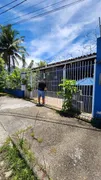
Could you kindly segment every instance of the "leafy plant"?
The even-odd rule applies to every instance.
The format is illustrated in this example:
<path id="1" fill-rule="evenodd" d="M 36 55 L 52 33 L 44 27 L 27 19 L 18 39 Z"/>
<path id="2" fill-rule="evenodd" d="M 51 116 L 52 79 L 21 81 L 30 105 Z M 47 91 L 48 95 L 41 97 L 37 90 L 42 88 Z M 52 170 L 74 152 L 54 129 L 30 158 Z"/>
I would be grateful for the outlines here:
<path id="1" fill-rule="evenodd" d="M 48 64 L 44 61 L 39 61 L 41 62 L 37 63 L 37 66 L 40 67 L 46 66 Z"/>
<path id="2" fill-rule="evenodd" d="M 32 87 L 29 83 L 27 86 L 27 90 L 30 91 L 32 91 Z"/>
<path id="3" fill-rule="evenodd" d="M 21 70 L 18 68 L 14 69 L 14 71 L 9 75 L 7 75 L 6 82 L 6 88 L 15 89 L 20 89 L 21 87 L 21 77 L 20 73 L 21 75 Z"/>
<path id="4" fill-rule="evenodd" d="M 16 147 L 12 144 L 12 146 L 9 144 L 12 142 L 10 142 L 6 143 L 2 148 L 2 151 L 0 153 L 2 153 L 2 157 L 4 154 L 4 161 L 6 162 L 9 169 L 12 170 L 12 174 L 10 178 L 12 180 L 37 180 L 37 177 L 34 177 L 33 173 L 27 165 L 25 161 L 23 160 L 25 159 L 22 159 L 20 154 L 19 153 L 19 152 Z M 30 154 L 29 153 L 29 158 L 33 157 Z"/>
<path id="5" fill-rule="evenodd" d="M 33 131 L 31 134 L 31 138 L 32 136 L 34 139 L 35 135 Z"/>
<path id="6" fill-rule="evenodd" d="M 24 78 L 21 80 L 22 84 L 23 85 L 27 85 L 27 80 L 28 79 Z"/>
<path id="7" fill-rule="evenodd" d="M 37 138 L 37 141 L 40 143 L 44 142 L 43 141 L 43 139 L 41 138 Z"/>
<path id="8" fill-rule="evenodd" d="M 66 111 L 72 109 L 72 103 L 73 93 L 74 95 L 77 91 L 76 82 L 75 80 L 63 80 L 63 83 L 59 84 L 60 88 L 61 86 L 61 91 L 57 92 L 59 93 L 57 94 L 62 96 L 64 100 L 62 108 L 63 111 Z"/>
<path id="9" fill-rule="evenodd" d="M 5 69 L 5 64 L 3 59 L 1 57 L 0 60 L 0 88 L 1 92 L 5 87 L 6 85 L 6 81 L 7 73 Z"/>
<path id="10" fill-rule="evenodd" d="M 24 143 L 24 139 L 22 137 L 19 141 L 19 145 L 22 150 Z"/>

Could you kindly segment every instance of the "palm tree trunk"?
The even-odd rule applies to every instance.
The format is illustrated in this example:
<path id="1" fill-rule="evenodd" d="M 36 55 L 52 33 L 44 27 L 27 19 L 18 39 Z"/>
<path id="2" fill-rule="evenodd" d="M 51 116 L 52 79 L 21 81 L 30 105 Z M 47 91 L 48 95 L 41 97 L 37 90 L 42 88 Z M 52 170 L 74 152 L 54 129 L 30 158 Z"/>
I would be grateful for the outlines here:
<path id="1" fill-rule="evenodd" d="M 8 55 L 8 73 L 10 74 L 11 69 L 10 68 L 10 55 Z"/>
<path id="2" fill-rule="evenodd" d="M 15 63 L 14 58 L 12 58 L 13 63 L 13 67 L 15 70 Z"/>

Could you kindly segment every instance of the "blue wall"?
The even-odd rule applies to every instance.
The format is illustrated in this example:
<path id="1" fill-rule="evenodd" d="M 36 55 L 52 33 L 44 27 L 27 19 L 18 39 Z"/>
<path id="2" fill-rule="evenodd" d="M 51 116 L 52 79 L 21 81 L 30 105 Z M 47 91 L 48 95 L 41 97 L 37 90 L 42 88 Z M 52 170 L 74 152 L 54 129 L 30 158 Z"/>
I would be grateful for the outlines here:
<path id="1" fill-rule="evenodd" d="M 24 91 L 17 89 L 5 89 L 5 92 L 13 95 L 20 98 L 24 98 Z"/>
<path id="2" fill-rule="evenodd" d="M 97 41 L 97 57 L 95 65 L 95 69 L 94 80 L 94 86 L 93 101 L 93 110 L 92 112 L 93 118 L 101 118 L 101 38 L 98 38 Z"/>

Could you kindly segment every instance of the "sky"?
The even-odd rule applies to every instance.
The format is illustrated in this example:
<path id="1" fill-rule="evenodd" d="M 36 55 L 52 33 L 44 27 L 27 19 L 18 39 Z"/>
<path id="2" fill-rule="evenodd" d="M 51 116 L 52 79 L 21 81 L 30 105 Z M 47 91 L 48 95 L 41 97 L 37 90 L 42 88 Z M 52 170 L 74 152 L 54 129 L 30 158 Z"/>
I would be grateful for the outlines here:
<path id="1" fill-rule="evenodd" d="M 99 35 L 99 26 L 98 17 L 101 17 L 101 0 L 85 0 L 71 6 L 66 7 L 66 8 L 56 12 L 41 17 L 35 18 L 30 17 L 35 16 L 41 13 L 44 13 L 61 6 L 77 1 L 78 0 L 26 0 L 24 3 L 12 9 L 7 12 L 0 15 L 0 24 L 5 25 L 10 23 L 13 24 L 23 19 L 23 23 L 20 23 L 13 25 L 13 28 L 19 31 L 22 36 L 25 36 L 25 40 L 23 44 L 25 46 L 29 56 L 25 57 L 28 65 L 32 59 L 33 60 L 38 63 L 41 59 L 47 62 L 47 63 L 51 63 L 80 56 L 95 52 L 96 52 L 96 40 Z M 24 0 L 17 0 L 17 1 L 8 6 L 4 8 L 0 9 L 0 13 L 17 4 Z M 0 7 L 4 6 L 4 5 L 13 1 L 14 0 L 0 0 Z M 33 14 L 27 15 L 26 14 L 33 11 Z M 50 5 L 56 3 L 56 5 L 52 6 Z M 45 8 L 46 6 L 50 6 L 46 9 Z M 43 8 L 43 10 L 39 10 Z"/>

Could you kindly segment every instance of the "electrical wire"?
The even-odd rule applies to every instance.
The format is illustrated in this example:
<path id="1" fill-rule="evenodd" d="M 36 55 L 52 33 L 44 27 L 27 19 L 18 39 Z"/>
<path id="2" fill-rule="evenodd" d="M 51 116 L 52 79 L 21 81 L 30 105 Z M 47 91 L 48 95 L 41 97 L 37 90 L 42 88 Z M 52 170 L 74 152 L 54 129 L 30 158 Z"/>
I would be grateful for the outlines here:
<path id="1" fill-rule="evenodd" d="M 45 0 L 40 1 L 39 3 L 35 4 L 34 5 L 29 7 L 30 8 L 24 9 L 22 10 L 26 10 L 33 7 L 33 8 L 39 5 L 40 4 L 44 3 L 45 2 L 47 1 Z M 16 17 L 12 19 L 12 18 L 4 22 L 5 23 L 9 22 L 10 21 L 14 20 L 27 15 L 26 13 L 25 15 L 19 16 Z M 30 13 L 29 11 L 28 15 Z M 31 11 L 31 13 L 32 13 L 32 12 Z"/>
<path id="2" fill-rule="evenodd" d="M 18 6 L 22 4 L 26 1 L 28 0 L 23 0 L 23 1 L 10 8 L 0 13 L 0 15 L 4 14 L 5 13 Z"/>
<path id="3" fill-rule="evenodd" d="M 41 18 L 39 17 L 45 16 L 49 14 L 53 13 L 66 8 L 66 7 L 73 6 L 73 5 L 84 1 L 86 0 L 78 0 L 69 4 L 67 4 L 63 6 L 57 8 L 46 12 L 44 13 L 39 14 L 26 19 L 24 19 L 20 21 L 18 21 L 14 23 L 12 23 L 12 25 L 16 25 L 22 23 L 24 23 L 32 19 Z"/>
<path id="4" fill-rule="evenodd" d="M 15 2 L 19 0 L 15 0 L 9 3 L 4 5 L 5 6 L 0 7 L 0 9 L 2 9 L 6 7 L 6 6 L 10 6 L 9 5 L 14 3 Z"/>
<path id="5" fill-rule="evenodd" d="M 61 1 L 51 4 L 43 8 L 38 9 L 35 11 L 30 12 L 25 14 L 21 16 L 15 17 L 17 18 L 10 19 L 10 21 L 20 18 L 27 16 L 30 14 L 32 14 L 42 10 L 44 10 L 52 6 L 54 6 L 61 3 L 64 3 L 63 0 L 62 0 Z M 64 0 L 64 1 L 68 1 L 66 0 Z M 8 22 L 7 20 L 6 22 Z"/>

